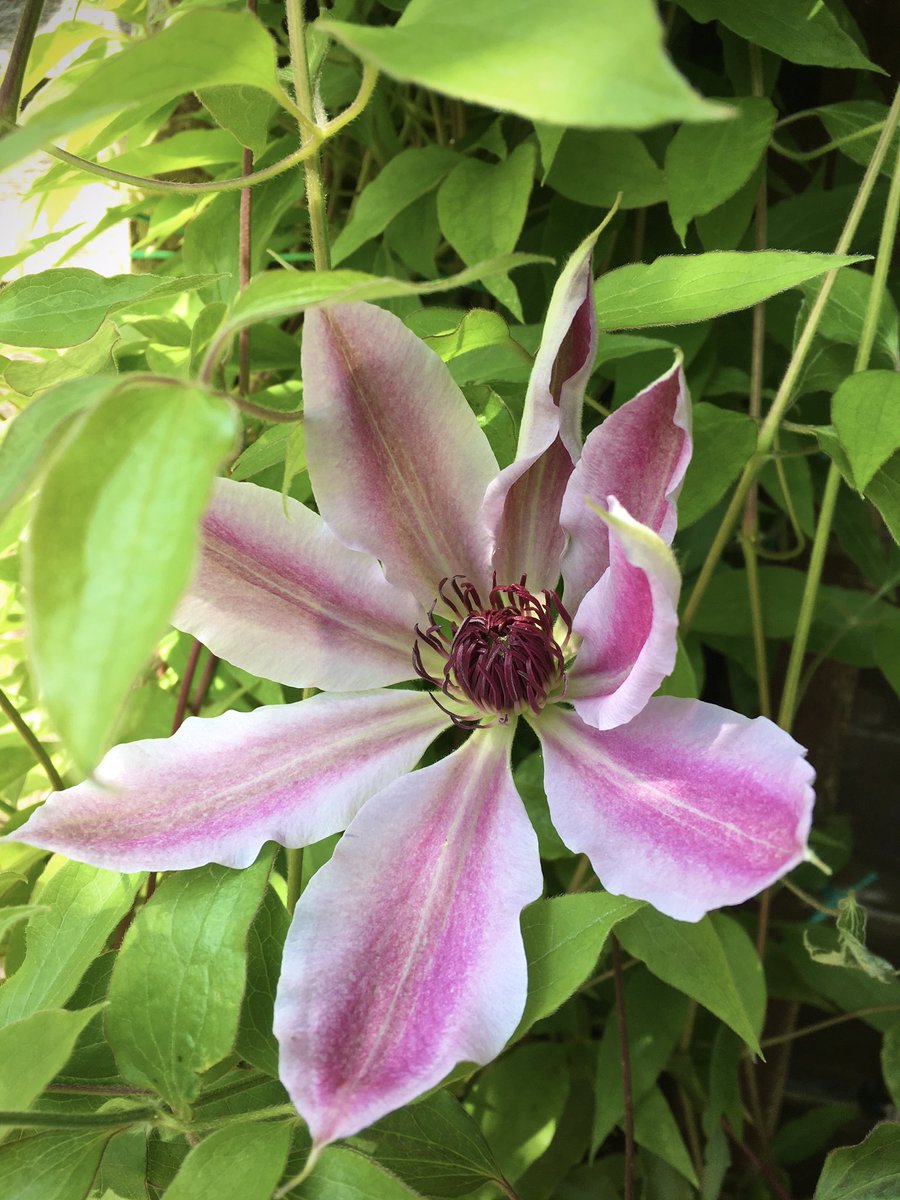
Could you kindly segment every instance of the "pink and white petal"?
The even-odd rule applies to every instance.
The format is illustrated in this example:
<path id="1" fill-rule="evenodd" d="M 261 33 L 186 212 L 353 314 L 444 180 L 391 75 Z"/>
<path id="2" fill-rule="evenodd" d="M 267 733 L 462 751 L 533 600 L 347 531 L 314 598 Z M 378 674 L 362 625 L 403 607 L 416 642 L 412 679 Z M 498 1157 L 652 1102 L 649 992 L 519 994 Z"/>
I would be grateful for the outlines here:
<path id="1" fill-rule="evenodd" d="M 596 355 L 597 335 L 596 311 L 593 294 L 592 256 L 599 230 L 590 234 L 575 251 L 560 274 L 551 296 L 540 344 L 528 384 L 517 450 L 517 460 L 532 458 L 544 452 L 559 435 L 573 463 L 581 453 L 581 423 L 584 395 Z"/>
<path id="2" fill-rule="evenodd" d="M 591 265 L 596 232 L 584 241 L 564 268 L 553 292 L 541 343 L 529 381 L 515 462 L 498 474 L 486 494 L 481 518 L 494 543 L 492 566 L 499 580 L 513 581 L 526 574 L 531 591 L 557 587 L 565 536 L 558 523 L 565 488 L 581 449 L 581 420 L 584 394 L 596 352 L 597 333 Z"/>
<path id="3" fill-rule="evenodd" d="M 320 695 L 292 705 L 263 707 L 248 713 L 230 712 L 213 719 L 189 718 L 171 738 L 122 744 L 109 751 L 93 778 L 49 798 L 14 835 L 14 840 L 61 853 L 96 866 L 122 871 L 187 869 L 211 862 L 242 868 L 253 862 L 264 842 L 271 839 L 291 848 L 306 845 L 345 828 L 368 798 L 414 766 L 433 738 L 450 723 L 423 692 L 389 690 L 358 694 Z"/>
<path id="4" fill-rule="evenodd" d="M 614 413 L 589 434 L 580 460 L 570 478 L 562 506 L 561 522 L 570 539 L 563 560 L 566 605 L 573 611 L 609 564 L 609 540 L 607 527 L 597 521 L 587 502 L 603 505 L 609 495 L 616 495 L 633 517 L 671 543 L 677 526 L 676 500 L 692 453 L 690 400 L 680 360 L 666 373 Z"/>
<path id="5" fill-rule="evenodd" d="M 203 520 L 201 545 L 193 578 L 173 621 L 177 628 L 195 635 L 218 656 L 256 675 L 289 685 L 339 691 L 376 687 L 413 678 L 412 647 L 421 610 L 410 593 L 387 582 L 376 559 L 345 547 L 320 516 L 290 497 L 284 505 L 281 494 L 255 485 L 223 479 L 216 482 L 212 502 Z"/>
<path id="6" fill-rule="evenodd" d="M 587 724 L 605 730 L 626 723 L 641 711 L 667 675 L 673 670 L 677 653 L 678 605 L 681 580 L 675 557 L 669 546 L 652 530 L 636 521 L 614 497 L 609 498 L 609 512 L 595 517 L 608 525 L 610 534 L 610 566 L 580 604 L 573 622 L 573 630 L 583 639 L 569 677 L 566 697 Z"/>
<path id="7" fill-rule="evenodd" d="M 750 719 L 720 707 L 698 701 L 667 697 L 652 699 L 641 714 L 625 726 L 603 733 L 586 725 L 577 714 L 557 707 L 546 709 L 534 724 L 543 746 L 546 791 L 554 825 L 569 848 L 587 854 L 601 882 L 610 892 L 648 901 L 660 911 L 679 920 L 698 921 L 708 910 L 745 901 L 803 860 L 812 815 L 814 770 L 805 759 L 805 749 L 766 718 Z"/>
<path id="8" fill-rule="evenodd" d="M 482 587 L 489 578 L 489 539 L 479 520 L 480 505 L 498 466 L 484 433 L 442 360 L 390 313 L 369 304 L 353 303 L 306 313 L 303 342 L 304 426 L 310 474 L 320 513 L 348 547 L 369 552 L 382 561 L 388 580 L 411 591 L 426 608 L 434 602 L 440 580 L 460 574 Z"/>
<path id="9" fill-rule="evenodd" d="M 459 1061 L 487 1062 L 499 1053 L 521 1019 L 526 993 L 526 964 L 519 924 L 520 910 L 542 892 L 537 841 L 512 781 L 509 763 L 512 729 L 496 726 L 475 732 L 464 746 L 444 759 L 395 782 L 368 803 L 340 841 L 331 861 L 316 875 L 302 897 L 286 943 L 275 1009 L 275 1031 L 280 1044 L 280 1075 L 318 1145 L 353 1134 L 432 1087 Z"/>

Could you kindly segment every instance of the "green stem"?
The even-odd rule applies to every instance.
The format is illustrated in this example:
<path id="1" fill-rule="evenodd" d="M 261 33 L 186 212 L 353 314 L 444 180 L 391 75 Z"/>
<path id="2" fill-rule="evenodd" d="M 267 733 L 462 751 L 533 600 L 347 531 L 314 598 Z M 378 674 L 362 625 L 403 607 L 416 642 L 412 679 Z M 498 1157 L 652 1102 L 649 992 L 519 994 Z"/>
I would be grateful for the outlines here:
<path id="1" fill-rule="evenodd" d="M 30 52 L 40 21 L 45 0 L 26 0 L 21 12 L 17 31 L 4 77 L 0 89 L 0 120 L 14 123 L 18 115 L 20 100 Z"/>
<path id="2" fill-rule="evenodd" d="M 287 877 L 287 888 L 286 905 L 289 913 L 293 913 L 299 900 L 302 889 L 303 861 L 303 847 L 286 850 L 288 872 Z"/>
<path id="3" fill-rule="evenodd" d="M 723 552 L 728 545 L 743 510 L 744 502 L 762 466 L 767 460 L 781 421 L 793 397 L 793 392 L 813 341 L 837 275 L 837 269 L 826 274 L 810 311 L 774 400 L 760 429 L 757 448 L 746 465 L 702 567 L 684 611 L 680 631 L 684 637 L 692 626 L 697 610 Z M 848 252 L 900 119 L 900 89 L 898 89 L 882 131 L 835 249 L 837 255 Z"/>
<path id="4" fill-rule="evenodd" d="M 797 1038 L 813 1034 L 846 1022 L 874 1015 L 900 1012 L 900 1005 L 894 1004 L 867 1007 L 817 1022 L 801 1028 L 792 1030 L 788 1034 L 774 1036 L 761 1041 L 760 1046 L 765 1049 L 774 1045 L 782 1044 L 793 1041 Z"/>
<path id="5" fill-rule="evenodd" d="M 837 499 L 842 480 L 839 468 L 833 462 L 829 468 L 823 499 L 818 518 L 796 631 L 791 647 L 779 714 L 779 724 L 789 730 L 796 711 L 801 674 L 832 526 Z M 863 326 L 854 366 L 856 372 L 864 371 L 868 366 L 885 289 L 888 266 L 892 255 L 900 207 L 900 146 L 898 150 L 883 219 L 879 244 Z"/>
<path id="6" fill-rule="evenodd" d="M 301 122 L 301 137 L 305 137 L 305 128 L 307 121 L 317 125 L 310 80 L 306 45 L 304 4 L 302 0 L 286 0 L 286 10 L 291 63 L 296 105 L 305 120 Z M 310 225 L 310 234 L 316 270 L 330 270 L 330 255 L 319 143 L 311 142 L 314 152 L 304 162 L 307 208 Z"/>
<path id="7" fill-rule="evenodd" d="M 23 719 L 7 695 L 0 688 L 0 709 L 17 731 L 43 770 L 55 791 L 62 791 L 65 785 L 52 762 L 46 750 Z"/>
<path id="8" fill-rule="evenodd" d="M 156 1122 L 160 1115 L 156 1109 L 146 1108 L 109 1112 L 87 1113 L 72 1113 L 44 1111 L 32 1111 L 24 1112 L 4 1111 L 0 1112 L 0 1127 L 29 1128 L 79 1129 L 123 1127 L 139 1123 Z"/>

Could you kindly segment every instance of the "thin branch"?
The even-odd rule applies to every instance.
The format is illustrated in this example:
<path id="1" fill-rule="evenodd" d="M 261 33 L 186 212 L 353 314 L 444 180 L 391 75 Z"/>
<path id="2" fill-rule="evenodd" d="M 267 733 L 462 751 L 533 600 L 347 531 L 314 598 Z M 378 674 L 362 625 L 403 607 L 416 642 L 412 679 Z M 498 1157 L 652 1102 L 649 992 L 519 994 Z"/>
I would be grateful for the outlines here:
<path id="1" fill-rule="evenodd" d="M 790 1042 L 798 1038 L 823 1031 L 829 1028 L 851 1021 L 874 1015 L 900 1012 L 899 1004 L 866 1007 L 849 1013 L 844 1013 L 791 1031 L 785 1034 L 772 1036 L 759 1042 L 761 1047 L 765 1048 Z"/>
<path id="2" fill-rule="evenodd" d="M 44 5 L 44 0 L 26 0 L 22 8 L 16 35 L 0 89 L 0 122 L 16 122 L 29 55 L 39 26 Z"/>
<path id="3" fill-rule="evenodd" d="M 791 1200 L 791 1196 L 782 1183 L 772 1166 L 757 1155 L 750 1148 L 737 1134 L 725 1118 L 722 1118 L 721 1125 L 725 1132 L 741 1150 L 758 1172 L 762 1174 L 780 1200 Z"/>
<path id="4" fill-rule="evenodd" d="M 8 696 L 0 688 L 0 709 L 19 734 L 46 775 L 54 790 L 59 791 L 63 790 L 65 786 L 62 780 L 44 747 L 30 728 L 25 722 Z"/>

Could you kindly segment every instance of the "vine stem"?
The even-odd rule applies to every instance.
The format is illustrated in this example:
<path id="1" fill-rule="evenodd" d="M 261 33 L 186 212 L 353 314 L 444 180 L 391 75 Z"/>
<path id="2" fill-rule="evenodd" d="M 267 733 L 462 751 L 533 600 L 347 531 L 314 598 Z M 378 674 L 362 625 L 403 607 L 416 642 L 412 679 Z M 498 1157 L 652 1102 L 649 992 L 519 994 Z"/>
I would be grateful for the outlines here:
<path id="1" fill-rule="evenodd" d="M 795 636 L 792 642 L 779 713 L 779 723 L 786 729 L 790 728 L 796 711 L 800 679 L 837 501 L 842 479 L 838 466 L 831 462 L 817 522 Z M 882 224 L 875 266 L 854 367 L 856 373 L 867 369 L 873 346 L 900 214 L 900 146 L 898 149 Z"/>
<path id="2" fill-rule="evenodd" d="M 46 775 L 54 790 L 59 791 L 63 790 L 65 786 L 49 755 L 44 747 L 22 717 L 8 696 L 0 688 L 0 708 L 21 737 Z"/>
<path id="3" fill-rule="evenodd" d="M 301 138 L 306 142 L 306 126 L 309 121 L 318 128 L 313 100 L 307 53 L 305 18 L 303 0 L 285 0 L 292 74 L 294 83 L 295 101 L 304 119 L 300 123 Z M 316 270 L 330 270 L 330 252 L 319 146 L 322 140 L 321 135 L 312 141 L 313 151 L 304 161 L 307 209 L 309 217 L 312 248 Z"/>
<path id="4" fill-rule="evenodd" d="M 779 1200 L 791 1200 L 790 1194 L 784 1187 L 771 1165 L 754 1153 L 751 1149 L 738 1135 L 725 1118 L 721 1120 L 722 1127 L 727 1134 L 741 1150 L 756 1169 L 761 1173 L 772 1188 Z"/>
<path id="5" fill-rule="evenodd" d="M 699 605 L 742 512 L 745 500 L 763 464 L 768 460 L 782 418 L 793 398 L 793 391 L 807 357 L 837 275 L 837 269 L 826 274 L 800 335 L 784 376 L 767 415 L 760 429 L 757 448 L 746 465 L 702 567 L 684 611 L 681 623 L 681 632 L 684 637 L 693 624 Z M 898 88 L 880 136 L 835 249 L 835 254 L 844 254 L 848 251 L 871 194 L 900 118 L 900 88 Z"/>
<path id="6" fill-rule="evenodd" d="M 30 52 L 40 22 L 45 0 L 26 0 L 22 9 L 16 34 L 6 71 L 0 89 L 0 119 L 4 122 L 15 122 L 18 115 L 19 105 Z"/>
<path id="7" fill-rule="evenodd" d="M 635 1154 L 634 1131 L 634 1116 L 630 1056 L 628 1038 L 627 1017 L 624 996 L 623 975 L 620 944 L 615 934 L 610 934 L 620 1052 L 620 1064 L 622 1080 L 624 1105 L 625 1163 L 624 1200 L 633 1200 L 634 1192 L 634 1158 Z"/>
<path id="8" fill-rule="evenodd" d="M 790 1042 L 798 1038 L 819 1032 L 852 1020 L 856 1020 L 868 1016 L 900 1012 L 900 1004 L 873 1006 L 842 1014 L 805 1026 L 799 1029 L 794 1029 L 785 1034 L 772 1036 L 760 1042 L 761 1049 Z"/>

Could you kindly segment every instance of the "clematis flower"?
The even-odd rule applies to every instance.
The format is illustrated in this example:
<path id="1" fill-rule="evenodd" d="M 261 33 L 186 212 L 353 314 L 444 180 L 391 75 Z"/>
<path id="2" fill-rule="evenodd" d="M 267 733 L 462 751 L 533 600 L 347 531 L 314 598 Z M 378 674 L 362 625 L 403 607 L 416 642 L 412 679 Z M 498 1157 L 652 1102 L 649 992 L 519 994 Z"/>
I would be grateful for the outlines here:
<path id="1" fill-rule="evenodd" d="M 275 1016 L 281 1077 L 319 1146 L 357 1131 L 440 1082 L 459 1060 L 485 1064 L 500 1052 L 520 1021 L 527 987 L 519 912 L 543 890 L 537 842 L 511 775 L 510 754 L 519 718 L 531 725 L 542 745 L 547 797 L 555 827 L 571 850 L 586 853 L 607 890 L 646 900 L 671 917 L 694 922 L 711 908 L 741 902 L 802 860 L 811 817 L 813 776 L 800 746 L 774 725 L 693 700 L 652 697 L 675 662 L 679 572 L 670 545 L 676 526 L 675 500 L 690 456 L 689 401 L 680 363 L 605 420 L 581 445 L 581 408 L 596 346 L 589 239 L 569 262 L 557 285 L 527 391 L 516 461 L 500 472 L 487 439 L 442 361 L 390 313 L 361 303 L 309 312 L 303 346 L 305 446 L 319 513 L 252 484 L 220 480 L 204 522 L 199 566 L 175 622 L 232 664 L 289 685 L 324 689 L 304 702 L 186 721 L 174 737 L 113 748 L 92 780 L 50 798 L 15 838 L 107 868 L 169 870 L 216 862 L 237 868 L 250 864 L 268 839 L 296 848 L 346 828 L 330 862 L 315 875 L 297 906 L 285 948 Z M 436 735 L 456 726 L 459 746 L 434 764 L 412 770 Z"/>

